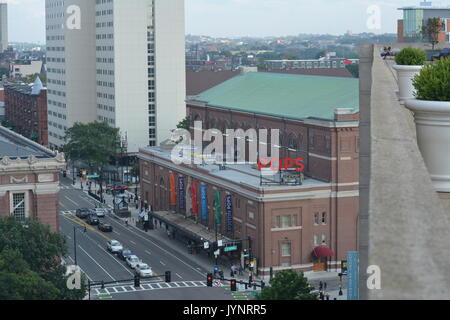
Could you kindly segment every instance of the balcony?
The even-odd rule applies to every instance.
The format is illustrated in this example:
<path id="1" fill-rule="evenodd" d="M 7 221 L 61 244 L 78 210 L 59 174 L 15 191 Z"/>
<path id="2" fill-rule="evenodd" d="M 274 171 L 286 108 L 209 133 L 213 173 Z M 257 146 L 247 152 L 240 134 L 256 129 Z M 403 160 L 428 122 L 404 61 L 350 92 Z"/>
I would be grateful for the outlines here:
<path id="1" fill-rule="evenodd" d="M 361 115 L 360 126 L 361 143 L 360 150 L 360 204 L 359 227 L 360 277 L 359 285 L 360 299 L 450 299 L 450 194 L 437 193 L 434 189 L 416 140 L 415 126 L 412 113 L 399 103 L 396 94 L 398 89 L 395 72 L 392 68 L 394 60 L 383 60 L 380 56 L 384 46 L 390 46 L 394 49 L 400 49 L 406 45 L 428 49 L 432 48 L 424 44 L 391 44 L 377 45 L 365 44 L 360 47 L 360 104 Z M 378 265 L 381 271 L 381 290 L 369 290 L 366 285 L 368 277 L 366 273 L 368 265 Z"/>

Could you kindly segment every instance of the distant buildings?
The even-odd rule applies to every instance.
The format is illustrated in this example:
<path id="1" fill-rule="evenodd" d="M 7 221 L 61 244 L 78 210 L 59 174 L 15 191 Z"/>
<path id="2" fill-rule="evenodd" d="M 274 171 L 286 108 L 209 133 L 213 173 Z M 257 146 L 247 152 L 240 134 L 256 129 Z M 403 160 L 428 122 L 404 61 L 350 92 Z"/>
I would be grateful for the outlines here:
<path id="1" fill-rule="evenodd" d="M 44 146 L 48 146 L 48 125 L 47 121 L 48 117 L 47 100 L 47 90 L 43 85 L 38 76 L 33 84 L 29 84 L 9 82 L 4 83 L 5 93 L 5 119 L 15 132 Z"/>
<path id="2" fill-rule="evenodd" d="M 146 0 L 108 1 L 74 0 L 69 3 L 56 0 L 46 0 L 48 64 L 48 107 L 52 114 L 49 118 L 57 127 L 50 127 L 49 138 L 51 147 L 60 147 L 64 142 L 65 131 L 76 122 L 86 123 L 96 121 L 103 121 L 121 129 L 122 138 L 130 153 L 136 153 L 141 146 L 155 146 L 170 137 L 170 131 L 186 116 L 185 103 L 185 51 L 184 0 Z M 79 5 L 81 13 L 81 30 L 71 30 L 66 27 L 66 9 L 71 4 Z"/>
<path id="3" fill-rule="evenodd" d="M 351 64 L 359 64 L 359 59 L 332 58 L 323 58 L 321 59 L 297 60 L 267 60 L 264 62 L 268 70 L 280 70 L 303 69 L 319 69 L 334 68 L 332 69 L 341 68 L 345 68 L 346 65 Z"/>
<path id="4" fill-rule="evenodd" d="M 13 216 L 19 221 L 23 221 L 27 218 L 36 219 L 42 223 L 50 226 L 53 231 L 59 231 L 59 173 L 66 165 L 63 154 L 54 154 L 49 150 L 5 128 L 0 126 L 0 216 Z"/>
<path id="5" fill-rule="evenodd" d="M 43 61 L 25 60 L 27 61 L 15 61 L 10 64 L 10 77 L 13 78 L 25 78 L 32 75 L 41 73 L 43 66 Z"/>
<path id="6" fill-rule="evenodd" d="M 397 38 L 398 42 L 421 42 L 425 41 L 422 32 L 422 28 L 430 18 L 440 18 L 442 25 L 442 29 L 438 36 L 438 42 L 450 42 L 450 7 L 432 6 L 432 2 L 426 2 L 419 6 L 411 6 L 398 8 L 403 11 L 403 19 L 398 21 L 398 25 Z"/>
<path id="7" fill-rule="evenodd" d="M 8 49 L 8 4 L 6 3 L 0 3 L 0 53 Z"/>
<path id="8" fill-rule="evenodd" d="M 201 121 L 204 130 L 212 128 L 219 129 L 227 138 L 226 129 L 279 129 L 281 139 L 274 145 L 270 142 L 264 144 L 270 150 L 272 146 L 280 149 L 280 158 L 303 159 L 305 179 L 302 183 L 298 173 L 286 171 L 272 176 L 262 176 L 254 163 L 220 165 L 215 164 L 177 165 L 172 161 L 170 148 L 142 148 L 139 155 L 141 167 L 141 196 L 143 201 L 152 206 L 155 219 L 164 222 L 181 237 L 189 239 L 194 247 L 204 247 L 204 241 L 210 242 L 209 251 L 213 247 L 215 229 L 225 244 L 220 250 L 232 260 L 247 264 L 253 262 L 260 275 L 269 275 L 271 269 L 275 272 L 282 269 L 307 270 L 325 270 L 340 266 L 340 261 L 346 258 L 347 251 L 357 250 L 357 224 L 359 193 L 359 81 L 355 79 L 267 73 L 248 72 L 234 77 L 188 100 L 188 113 L 192 121 Z M 216 199 L 220 199 L 221 214 L 219 218 L 215 213 Z M 188 156 L 201 157 L 201 151 L 195 152 L 188 148 Z M 245 145 L 251 140 L 247 135 Z"/>

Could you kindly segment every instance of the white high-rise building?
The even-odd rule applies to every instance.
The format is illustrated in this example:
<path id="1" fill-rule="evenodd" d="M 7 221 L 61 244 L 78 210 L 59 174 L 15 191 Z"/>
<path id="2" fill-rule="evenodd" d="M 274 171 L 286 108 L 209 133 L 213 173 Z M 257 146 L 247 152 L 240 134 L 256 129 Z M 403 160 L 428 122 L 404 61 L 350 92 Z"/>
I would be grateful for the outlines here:
<path id="1" fill-rule="evenodd" d="M 8 47 L 8 7 L 7 3 L 0 3 L 0 52 L 1 52 L 5 51 Z"/>
<path id="2" fill-rule="evenodd" d="M 87 122 L 95 120 L 108 122 L 111 126 L 120 128 L 123 139 L 127 141 L 129 153 L 136 153 L 140 147 L 157 145 L 170 137 L 170 133 L 185 116 L 185 51 L 184 0 L 90 0 L 91 4 L 81 1 L 69 1 L 47 0 L 47 5 L 54 3 L 64 3 L 59 12 L 66 21 L 70 16 L 67 12 L 67 6 L 82 2 L 86 9 L 79 7 L 82 19 L 79 30 L 67 30 L 67 25 L 64 26 L 64 33 L 80 33 L 92 38 L 86 44 L 69 50 L 67 38 L 62 40 L 66 48 L 59 51 L 65 58 L 65 66 L 72 65 L 71 56 L 84 54 L 89 55 L 89 61 L 84 62 L 94 66 L 91 72 L 87 72 L 85 79 L 79 79 L 90 84 L 95 92 L 92 99 L 92 89 L 88 92 L 89 98 L 95 102 L 81 107 L 76 103 L 66 103 L 66 110 L 89 109 L 85 118 L 78 120 L 73 117 L 65 119 L 66 124 L 62 126 L 70 127 L 76 121 Z M 53 90 L 53 74 L 49 74 L 48 88 Z M 66 94 L 74 89 L 66 82 Z M 64 142 L 59 138 L 54 145 L 59 146 Z M 47 30 L 50 22 L 48 7 L 47 18 Z M 71 78 L 66 69 L 65 78 Z M 50 60 L 47 68 L 52 69 L 52 64 Z M 47 37 L 49 48 L 52 40 Z M 86 25 L 83 19 L 89 20 Z M 53 126 L 49 126 L 50 133 Z"/>

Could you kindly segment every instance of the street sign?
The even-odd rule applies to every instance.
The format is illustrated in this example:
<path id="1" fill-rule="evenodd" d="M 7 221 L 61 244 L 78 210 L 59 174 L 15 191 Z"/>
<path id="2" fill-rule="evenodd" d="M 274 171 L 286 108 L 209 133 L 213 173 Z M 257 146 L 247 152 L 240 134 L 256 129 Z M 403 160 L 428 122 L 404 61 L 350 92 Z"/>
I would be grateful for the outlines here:
<path id="1" fill-rule="evenodd" d="M 217 244 L 218 242 L 218 247 L 222 247 L 223 245 L 223 240 L 218 240 Z"/>
<path id="2" fill-rule="evenodd" d="M 213 286 L 216 287 L 221 287 L 221 280 L 217 279 L 213 281 Z"/>
<path id="3" fill-rule="evenodd" d="M 347 300 L 359 300 L 359 292 L 358 288 L 359 280 L 359 253 L 356 251 L 348 251 L 347 254 L 347 271 L 348 275 L 347 292 Z"/>
<path id="4" fill-rule="evenodd" d="M 230 247 L 225 247 L 224 250 L 226 252 L 236 251 L 238 248 L 237 246 L 228 246 Z"/>
<path id="5" fill-rule="evenodd" d="M 214 271 L 216 274 L 219 270 L 219 267 L 220 266 L 216 265 L 214 267 Z"/>
<path id="6" fill-rule="evenodd" d="M 220 254 L 220 249 L 219 249 L 215 251 L 214 254 L 215 256 L 219 256 Z"/>
<path id="7" fill-rule="evenodd" d="M 204 242 L 204 249 L 209 249 L 209 242 Z"/>
<path id="8" fill-rule="evenodd" d="M 88 175 L 87 178 L 90 179 L 97 179 L 101 177 L 98 175 Z"/>

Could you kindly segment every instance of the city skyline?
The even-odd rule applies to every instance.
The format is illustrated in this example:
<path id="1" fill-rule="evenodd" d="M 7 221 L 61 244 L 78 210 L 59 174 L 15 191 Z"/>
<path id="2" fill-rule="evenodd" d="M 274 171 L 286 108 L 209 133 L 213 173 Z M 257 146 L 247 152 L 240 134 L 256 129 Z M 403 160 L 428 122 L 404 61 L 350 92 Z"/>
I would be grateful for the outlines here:
<path id="1" fill-rule="evenodd" d="M 313 4 L 305 0 L 188 0 L 186 4 L 186 34 L 202 35 L 217 37 L 246 37 L 285 36 L 301 34 L 343 34 L 348 31 L 355 33 L 370 32 L 378 34 L 385 33 L 395 33 L 397 19 L 401 19 L 402 13 L 396 8 L 407 5 L 419 5 L 419 0 L 397 0 L 393 1 L 367 0 L 315 0 Z M 9 33 L 10 42 L 29 42 L 45 44 L 45 5 L 44 0 L 8 0 L 9 6 Z M 380 15 L 379 22 L 371 25 L 370 20 L 375 14 L 373 5 L 378 6 Z M 335 25 L 333 32 L 329 32 L 330 24 Z M 443 4 L 434 0 L 433 4 Z M 271 19 L 272 23 L 266 23 L 267 19 Z M 229 23 L 231 16 L 233 23 Z M 328 23 L 323 23 L 324 19 Z"/>

